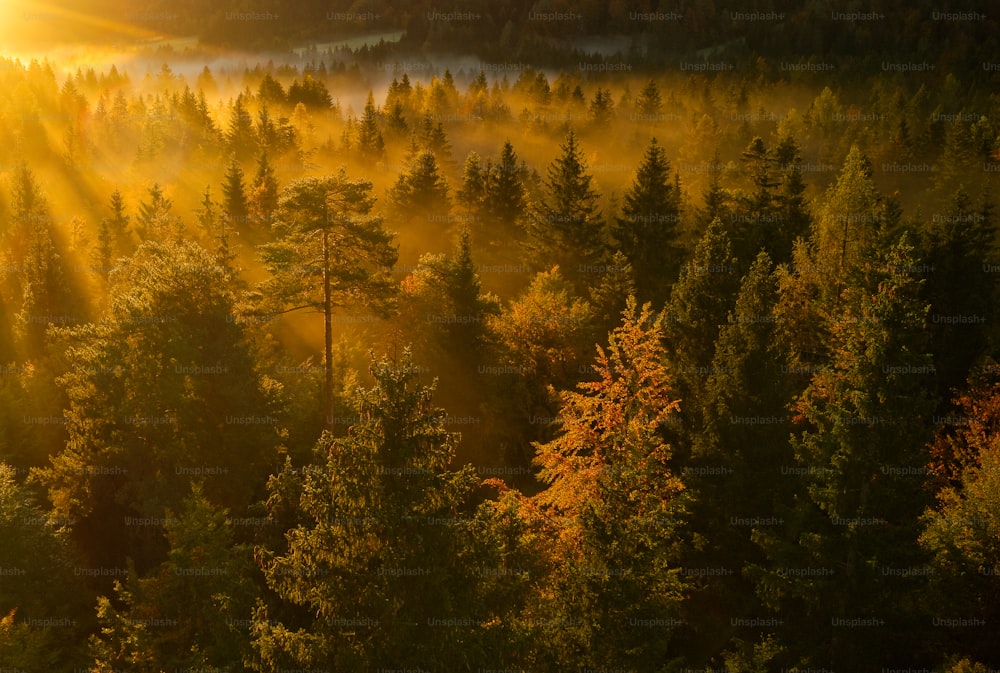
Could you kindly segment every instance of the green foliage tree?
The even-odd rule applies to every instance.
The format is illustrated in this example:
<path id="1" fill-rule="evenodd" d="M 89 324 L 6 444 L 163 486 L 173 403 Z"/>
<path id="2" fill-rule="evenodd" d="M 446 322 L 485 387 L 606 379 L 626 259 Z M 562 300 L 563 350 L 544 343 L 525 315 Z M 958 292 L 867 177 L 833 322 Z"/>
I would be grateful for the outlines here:
<path id="1" fill-rule="evenodd" d="M 87 560 L 100 567 L 120 567 L 127 555 L 135 560 L 140 573 L 163 560 L 160 533 L 167 508 L 180 512 L 192 475 L 203 478 L 212 503 L 240 514 L 263 493 L 264 479 L 277 465 L 280 391 L 274 381 L 256 371 L 244 328 L 237 321 L 228 271 L 209 252 L 192 242 L 170 244 L 147 242 L 113 271 L 107 306 L 99 321 L 59 331 L 70 368 L 58 381 L 68 398 L 67 421 L 68 440 L 41 475 L 57 516 L 75 519 L 72 535 Z"/>
<path id="2" fill-rule="evenodd" d="M 544 197 L 533 206 L 528 223 L 528 249 L 533 261 L 547 266 L 558 265 L 569 280 L 578 281 L 581 277 L 580 270 L 600 265 L 605 255 L 606 243 L 604 232 L 604 222 L 599 209 L 599 194 L 593 186 L 582 152 L 577 143 L 575 134 L 571 130 L 565 143 L 561 147 L 563 153 L 550 164 L 544 186 Z"/>
<path id="3" fill-rule="evenodd" d="M 91 653 L 96 671 L 125 669 L 151 672 L 187 669 L 222 671 L 239 665 L 250 654 L 248 621 L 257 589 L 253 584 L 254 564 L 250 547 L 237 542 L 224 510 L 219 510 L 206 498 L 199 484 L 195 484 L 177 516 L 167 509 L 165 533 L 169 548 L 166 560 L 145 577 L 140 577 L 132 566 L 125 582 L 115 581 L 114 600 L 104 596 L 99 597 L 97 611 L 101 634 L 91 637 Z"/>
<path id="4" fill-rule="evenodd" d="M 259 226 L 269 228 L 278 206 L 280 194 L 280 187 L 275 171 L 268 158 L 268 154 L 265 149 L 258 158 L 256 173 L 249 186 L 247 198 L 248 213 L 251 219 Z"/>
<path id="5" fill-rule="evenodd" d="M 50 517 L 35 501 L 28 486 L 18 482 L 14 468 L 0 460 L 0 535 L 4 542 L 0 549 L 0 666 L 17 670 L 37 670 L 38 666 L 60 668 L 82 663 L 81 636 L 93 623 L 86 616 L 87 591 L 73 569 L 78 566 L 65 532 L 68 520 Z"/>
<path id="6" fill-rule="evenodd" d="M 446 180 L 442 173 L 434 153 L 428 150 L 419 150 L 411 157 L 407 170 L 399 175 L 395 183 L 388 191 L 388 204 L 390 215 L 403 222 L 424 222 L 447 219 L 450 208 L 449 188 Z"/>
<path id="7" fill-rule="evenodd" d="M 249 208 L 244 179 L 244 174 L 241 164 L 234 153 L 227 167 L 223 182 L 222 191 L 223 195 L 222 206 L 223 215 L 231 226 L 242 229 L 246 229 L 248 223 Z"/>
<path id="8" fill-rule="evenodd" d="M 286 533 L 287 546 L 283 550 L 259 549 L 258 557 L 269 586 L 284 601 L 303 608 L 298 622 L 271 620 L 271 610 L 261 605 L 255 613 L 253 627 L 254 670 L 271 671 L 287 666 L 327 665 L 360 669 L 420 667 L 436 671 L 482 664 L 505 652 L 484 653 L 478 643 L 488 626 L 490 606 L 470 602 L 476 582 L 470 551 L 470 497 L 478 481 L 470 465 L 454 471 L 450 466 L 458 437 L 445 429 L 443 410 L 435 409 L 430 399 L 433 388 L 418 384 L 408 349 L 398 361 L 372 360 L 373 388 L 357 390 L 353 405 L 359 418 L 346 437 L 336 439 L 326 433 L 316 446 L 313 463 L 272 483 L 272 506 L 286 501 L 300 512 L 299 523 Z"/>
<path id="9" fill-rule="evenodd" d="M 357 146 L 363 157 L 367 159 L 381 159 L 385 153 L 385 145 L 379 123 L 380 112 L 376 108 L 372 92 L 369 91 L 363 114 L 357 126 Z"/>
<path id="10" fill-rule="evenodd" d="M 391 234 L 383 228 L 381 217 L 372 213 L 374 202 L 370 182 L 350 179 L 342 168 L 337 174 L 322 178 L 309 178 L 292 181 L 283 190 L 273 228 L 278 237 L 276 241 L 259 246 L 259 254 L 272 277 L 262 284 L 263 299 L 262 308 L 265 313 L 310 309 L 324 314 L 324 365 L 326 372 L 324 407 L 329 415 L 332 408 L 333 384 L 333 314 L 336 307 L 366 305 L 369 309 L 384 313 L 390 309 L 395 288 L 388 273 L 398 258 Z"/>
<path id="11" fill-rule="evenodd" d="M 919 601 L 924 575 L 897 576 L 892 569 L 921 567 L 926 557 L 917 544 L 919 517 L 927 503 L 921 477 L 928 458 L 926 447 L 934 401 L 927 393 L 926 379 L 932 368 L 924 331 L 927 307 L 918 294 L 921 281 L 910 271 L 916 263 L 913 246 L 904 238 L 857 265 L 847 279 L 839 307 L 826 318 L 831 347 L 826 366 L 818 369 L 794 405 L 795 419 L 803 428 L 791 438 L 797 464 L 801 469 L 802 491 L 783 526 L 762 528 L 754 533 L 771 558 L 770 569 L 754 574 L 764 603 L 797 619 L 786 620 L 783 641 L 795 665 L 820 665 L 842 670 L 874 663 L 889 665 L 914 661 L 919 648 L 924 613 Z M 783 576 L 780 568 L 827 568 L 813 577 Z M 898 635 L 887 643 L 882 627 Z M 851 628 L 857 618 L 868 628 Z"/>
<path id="12" fill-rule="evenodd" d="M 647 148 L 632 184 L 625 192 L 621 216 L 616 219 L 614 236 L 632 267 L 638 299 L 661 305 L 668 299 L 670 287 L 678 277 L 683 251 L 678 243 L 680 224 L 680 196 L 670 178 L 670 164 L 662 147 L 654 137 Z"/>

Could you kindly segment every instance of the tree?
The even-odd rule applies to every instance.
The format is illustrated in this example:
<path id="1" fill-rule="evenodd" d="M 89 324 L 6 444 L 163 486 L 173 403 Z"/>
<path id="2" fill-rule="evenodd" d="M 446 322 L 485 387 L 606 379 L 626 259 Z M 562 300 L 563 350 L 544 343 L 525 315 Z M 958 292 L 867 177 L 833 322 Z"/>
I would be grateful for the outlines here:
<path id="1" fill-rule="evenodd" d="M 71 325 L 86 319 L 86 304 L 75 290 L 70 276 L 65 267 L 60 249 L 54 237 L 54 229 L 50 224 L 42 223 L 34 227 L 28 234 L 28 245 L 25 257 L 21 283 L 22 291 L 22 309 L 16 316 L 24 341 L 26 351 L 33 357 L 43 356 L 48 340 L 46 333 L 49 325 Z"/>
<path id="2" fill-rule="evenodd" d="M 733 254 L 730 240 L 720 220 L 715 220 L 709 225 L 690 260 L 682 269 L 665 310 L 665 331 L 677 389 L 681 399 L 702 399 L 702 392 L 714 353 L 714 346 L 739 290 L 738 264 Z M 686 424 L 695 420 L 685 412 L 681 417 Z"/>
<path id="3" fill-rule="evenodd" d="M 219 510 L 204 496 L 201 485 L 195 484 L 176 517 L 169 509 L 166 516 L 165 535 L 169 548 L 167 559 L 146 577 L 140 577 L 133 566 L 125 582 L 115 581 L 113 600 L 104 595 L 99 598 L 97 612 L 101 627 L 100 635 L 91 637 L 91 648 L 97 670 L 129 669 L 147 671 L 177 669 L 224 670 L 240 663 L 249 653 L 249 628 L 243 626 L 253 606 L 253 558 L 249 545 L 237 543 L 225 510 Z"/>
<path id="4" fill-rule="evenodd" d="M 385 145 L 379 125 L 380 112 L 376 109 L 372 92 L 370 89 L 363 114 L 357 126 L 357 145 L 363 157 L 369 159 L 381 159 L 385 153 Z"/>
<path id="5" fill-rule="evenodd" d="M 269 161 L 266 149 L 258 156 L 257 169 L 248 191 L 248 213 L 251 219 L 261 226 L 270 227 L 271 222 L 278 205 L 280 193 L 278 181 L 273 167 Z"/>
<path id="6" fill-rule="evenodd" d="M 463 168 L 462 185 L 461 189 L 457 191 L 456 196 L 458 200 L 466 209 L 467 214 L 478 219 L 485 194 L 486 179 L 483 170 L 481 159 L 475 151 L 471 151 L 467 157 Z"/>
<path id="7" fill-rule="evenodd" d="M 647 122 L 654 122 L 658 121 L 662 110 L 662 98 L 655 81 L 651 79 L 641 91 L 636 103 L 640 121 Z"/>
<path id="8" fill-rule="evenodd" d="M 213 255 L 193 242 L 165 243 L 147 242 L 112 271 L 107 306 L 99 321 L 57 331 L 69 368 L 57 381 L 68 398 L 65 414 L 68 440 L 41 475 L 57 516 L 75 519 L 72 535 L 89 562 L 102 567 L 120 567 L 127 556 L 133 558 L 141 574 L 164 559 L 161 533 L 166 510 L 181 511 L 193 475 L 204 480 L 206 494 L 214 504 L 240 514 L 263 493 L 264 479 L 276 467 L 280 400 L 278 385 L 255 369 L 247 336 L 236 318 L 230 271 L 217 263 Z"/>
<path id="9" fill-rule="evenodd" d="M 139 202 L 139 212 L 136 219 L 136 231 L 141 241 L 149 240 L 162 241 L 170 240 L 177 232 L 170 211 L 173 204 L 171 199 L 166 198 L 159 183 L 154 183 L 148 190 L 150 200 Z"/>
<path id="10" fill-rule="evenodd" d="M 272 277 L 261 286 L 265 299 L 264 306 L 279 312 L 310 309 L 324 314 L 324 348 L 326 375 L 324 397 L 326 410 L 332 410 L 333 380 L 333 313 L 336 307 L 361 304 L 383 314 L 390 309 L 394 288 L 389 272 L 397 259 L 397 249 L 391 244 L 392 235 L 383 228 L 381 217 L 371 213 L 374 202 L 370 182 L 350 179 L 342 168 L 337 174 L 322 178 L 297 179 L 283 189 L 273 227 L 279 240 L 259 246 L 260 256 Z"/>
<path id="11" fill-rule="evenodd" d="M 614 104 L 610 90 L 604 90 L 599 86 L 589 108 L 590 119 L 594 127 L 599 128 L 606 128 L 610 125 L 614 118 Z"/>
<path id="12" fill-rule="evenodd" d="M 528 248 L 534 262 L 548 266 L 558 265 L 571 281 L 580 279 L 581 271 L 600 265 L 605 253 L 604 223 L 598 206 L 599 194 L 591 184 L 592 178 L 588 173 L 581 149 L 577 145 L 575 134 L 570 130 L 566 143 L 561 146 L 562 154 L 550 164 L 544 187 L 544 196 L 533 208 L 528 224 Z"/>
<path id="13" fill-rule="evenodd" d="M 225 173 L 222 189 L 223 194 L 222 209 L 223 215 L 231 226 L 245 229 L 248 223 L 249 207 L 244 182 L 244 173 L 239 161 L 234 153 Z"/>
<path id="14" fill-rule="evenodd" d="M 840 280 L 846 276 L 851 269 L 862 263 L 877 240 L 880 230 L 884 225 L 884 206 L 872 180 L 871 164 L 857 146 L 852 146 L 837 181 L 828 191 L 814 228 L 813 239 L 815 243 L 817 263 L 828 268 L 835 287 L 831 288 L 834 297 L 839 294 Z"/>
<path id="15" fill-rule="evenodd" d="M 519 162 L 517 155 L 510 141 L 506 140 L 502 148 L 498 164 L 488 164 L 485 172 L 483 190 L 483 205 L 484 215 L 490 227 L 502 232 L 517 233 L 520 225 L 526 214 L 527 200 L 525 181 L 528 171 L 523 162 Z"/>
<path id="16" fill-rule="evenodd" d="M 945 213 L 936 215 L 925 225 L 923 237 L 924 264 L 921 270 L 925 272 L 924 296 L 930 304 L 930 315 L 939 317 L 929 327 L 933 340 L 931 348 L 934 355 L 939 394 L 946 398 L 952 390 L 959 388 L 967 377 L 973 364 L 988 348 L 988 332 L 994 321 L 997 287 L 994 273 L 989 273 L 995 260 L 992 215 L 989 209 L 976 210 L 964 190 L 959 189 L 954 196 L 951 206 Z"/>
<path id="17" fill-rule="evenodd" d="M 411 157 L 407 170 L 399 175 L 396 182 L 388 191 L 388 200 L 390 212 L 398 220 L 413 222 L 446 219 L 450 208 L 449 190 L 447 182 L 440 171 L 438 163 L 433 152 L 426 150 L 419 150 Z"/>
<path id="18" fill-rule="evenodd" d="M 229 121 L 224 135 L 227 152 L 241 162 L 248 160 L 253 156 L 258 146 L 257 134 L 254 128 L 252 114 L 247 110 L 244 96 L 241 92 L 231 105 Z"/>
<path id="19" fill-rule="evenodd" d="M 640 310 L 630 298 L 621 325 L 611 334 L 607 349 L 598 347 L 594 368 L 596 380 L 578 384 L 578 391 L 565 391 L 561 395 L 560 434 L 550 442 L 536 445 L 540 478 L 547 487 L 535 498 L 550 526 L 556 564 L 543 589 L 545 617 L 560 626 L 544 630 L 553 663 L 561 667 L 625 665 L 649 671 L 665 662 L 672 650 L 672 624 L 677 624 L 682 592 L 674 561 L 676 552 L 672 531 L 683 510 L 682 484 L 667 466 L 673 453 L 660 434 L 660 428 L 677 409 L 664 359 L 662 326 L 648 303 Z"/>
<path id="20" fill-rule="evenodd" d="M 944 606 L 967 619 L 983 620 L 973 628 L 950 629 L 932 642 L 941 651 L 946 649 L 984 661 L 994 660 L 997 655 L 997 645 L 988 627 L 997 617 L 996 603 L 989 598 L 996 593 L 1000 579 L 1000 546 L 992 532 L 997 526 L 998 475 L 1000 471 L 1000 447 L 996 438 L 996 429 L 1000 423 L 1000 385 L 997 380 L 997 365 L 988 360 L 979 372 L 972 374 L 947 416 L 939 417 L 940 426 L 931 449 L 930 473 L 940 487 L 936 493 L 936 501 L 924 513 L 920 545 L 932 555 L 934 574 L 931 580 L 929 604 L 937 607 L 940 618 Z"/>
<path id="21" fill-rule="evenodd" d="M 791 438 L 796 460 L 802 472 L 802 492 L 784 527 L 756 533 L 771 560 L 771 569 L 754 574 L 764 603 L 797 619 L 787 620 L 783 643 L 796 658 L 789 663 L 827 666 L 845 671 L 863 665 L 916 665 L 926 618 L 919 599 L 927 577 L 919 575 L 898 576 L 891 569 L 921 567 L 926 557 L 916 543 L 920 530 L 919 517 L 927 503 L 919 468 L 927 464 L 928 421 L 935 404 L 924 383 L 931 370 L 924 329 L 927 309 L 919 295 L 920 280 L 911 272 L 916 263 L 913 246 L 905 237 L 858 264 L 846 279 L 841 303 L 828 319 L 831 348 L 827 366 L 818 369 L 794 405 L 795 421 L 802 429 Z M 820 576 L 805 578 L 782 577 L 779 568 L 829 568 Z M 898 635 L 888 642 L 879 628 L 845 629 L 860 617 L 868 627 L 881 625 Z"/>
<path id="22" fill-rule="evenodd" d="M 77 618 L 87 612 L 86 593 L 74 571 L 78 566 L 65 532 L 69 520 L 50 517 L 33 499 L 30 488 L 15 481 L 15 469 L 0 460 L 0 535 L 5 542 L 0 547 L 0 641 L 0 666 L 16 670 L 36 670 L 40 666 L 49 671 L 81 663 L 80 641 L 93 620 Z"/>
<path id="23" fill-rule="evenodd" d="M 289 666 L 331 665 L 335 668 L 365 670 L 377 667 L 453 670 L 506 655 L 502 652 L 483 653 L 476 643 L 487 628 L 490 606 L 469 602 L 476 583 L 475 569 L 467 563 L 470 532 L 469 499 L 478 481 L 471 466 L 450 469 L 458 436 L 445 428 L 443 411 L 432 406 L 433 387 L 419 385 L 408 349 L 398 361 L 373 359 L 370 370 L 375 386 L 355 392 L 354 409 L 359 419 L 341 439 L 325 433 L 316 446 L 312 464 L 272 479 L 272 512 L 291 507 L 298 511 L 298 522 L 287 533 L 284 549 L 258 549 L 257 556 L 269 587 L 285 602 L 301 608 L 295 622 L 271 619 L 272 610 L 260 605 L 255 613 L 252 631 L 256 654 L 254 668 L 263 672 Z"/>
<path id="24" fill-rule="evenodd" d="M 652 302 L 661 306 L 669 296 L 669 289 L 677 278 L 683 251 L 677 243 L 680 217 L 680 197 L 670 179 L 670 165 L 661 146 L 654 137 L 648 147 L 631 186 L 625 192 L 621 218 L 616 218 L 615 237 L 632 267 L 639 300 Z"/>
<path id="25" fill-rule="evenodd" d="M 108 226 L 114 242 L 113 246 L 118 255 L 129 255 L 134 251 L 129 226 L 131 218 L 125 214 L 125 201 L 120 191 L 117 187 L 112 194 L 110 200 L 111 215 L 108 219 Z"/>
<path id="26" fill-rule="evenodd" d="M 683 482 L 693 496 L 682 558 L 684 567 L 717 569 L 712 575 L 691 579 L 691 596 L 685 607 L 685 617 L 694 640 L 689 652 L 717 652 L 726 641 L 739 652 L 750 633 L 756 637 L 748 642 L 762 643 L 777 630 L 762 620 L 763 626 L 734 628 L 734 624 L 768 615 L 745 571 L 767 561 L 754 539 L 756 527 L 732 524 L 733 520 L 754 522 L 782 516 L 794 502 L 795 482 L 784 473 L 794 460 L 788 441 L 790 419 L 787 409 L 793 398 L 793 379 L 787 375 L 786 355 L 776 334 L 777 279 L 767 252 L 760 252 L 741 281 L 739 294 L 727 320 L 720 328 L 711 365 L 697 372 L 705 382 L 702 395 L 690 397 L 687 406 L 697 418 L 690 444 L 690 457 L 682 462 Z"/>

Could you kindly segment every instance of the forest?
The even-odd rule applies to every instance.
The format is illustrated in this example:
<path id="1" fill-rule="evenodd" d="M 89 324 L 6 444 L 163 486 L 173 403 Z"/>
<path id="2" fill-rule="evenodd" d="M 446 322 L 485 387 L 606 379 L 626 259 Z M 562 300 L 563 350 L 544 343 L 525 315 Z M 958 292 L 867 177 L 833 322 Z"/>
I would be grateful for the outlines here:
<path id="1" fill-rule="evenodd" d="M 822 4 L 603 3 L 219 3 L 210 10 L 180 0 L 133 7 L 95 0 L 82 10 L 6 0 L 0 50 L 0 673 L 598 672 L 609 673 L 989 673 L 1000 668 L 1000 345 L 996 185 L 1000 169 L 1000 28 L 988 9 L 879 2 L 863 7 Z"/>

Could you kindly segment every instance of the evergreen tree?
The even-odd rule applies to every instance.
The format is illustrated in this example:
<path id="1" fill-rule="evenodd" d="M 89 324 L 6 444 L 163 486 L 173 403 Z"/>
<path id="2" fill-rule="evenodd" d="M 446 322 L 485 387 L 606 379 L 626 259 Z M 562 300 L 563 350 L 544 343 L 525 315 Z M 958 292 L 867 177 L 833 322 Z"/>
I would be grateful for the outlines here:
<path id="1" fill-rule="evenodd" d="M 680 399 L 702 399 L 706 373 L 709 369 L 714 353 L 714 346 L 739 290 L 738 262 L 733 255 L 731 242 L 721 222 L 715 219 L 709 226 L 690 260 L 682 269 L 665 310 L 667 342 Z M 688 426 L 696 421 L 696 414 L 685 409 L 681 417 Z"/>
<path id="2" fill-rule="evenodd" d="M 283 189 L 274 225 L 279 240 L 259 246 L 260 256 L 272 277 L 262 285 L 264 302 L 261 308 L 267 313 L 311 309 L 324 315 L 324 364 L 326 372 L 324 407 L 330 414 L 333 397 L 333 314 L 336 307 L 364 302 L 373 310 L 385 313 L 391 306 L 394 289 L 389 273 L 397 258 L 397 252 L 391 243 L 392 235 L 383 228 L 381 217 L 371 213 L 374 204 L 370 182 L 350 179 L 342 169 L 338 174 L 322 178 L 309 178 L 292 181 Z"/>
<path id="3" fill-rule="evenodd" d="M 114 247 L 118 254 L 127 255 L 133 253 L 133 246 L 129 226 L 131 218 L 125 214 L 125 206 L 124 199 L 119 189 L 115 188 L 110 200 L 111 216 L 108 221 L 109 228 L 114 240 Z"/>
<path id="4" fill-rule="evenodd" d="M 462 187 L 456 194 L 457 199 L 466 209 L 466 213 L 478 219 L 485 194 L 486 181 L 480 157 L 475 151 L 471 151 L 467 157 L 463 168 Z"/>
<path id="5" fill-rule="evenodd" d="M 66 520 L 50 517 L 35 501 L 28 486 L 18 483 L 13 467 L 0 460 L 0 536 L 5 541 L 0 547 L 0 645 L 0 666 L 14 670 L 36 670 L 40 665 L 47 670 L 69 668 L 82 662 L 84 634 L 94 621 L 84 616 L 89 612 L 86 591 L 73 571 L 79 566 L 65 533 Z"/>
<path id="6" fill-rule="evenodd" d="M 483 652 L 479 645 L 491 607 L 470 602 L 476 582 L 475 571 L 467 562 L 471 527 L 468 504 L 477 480 L 471 467 L 450 469 L 458 436 L 446 430 L 443 411 L 432 406 L 433 387 L 419 385 L 408 349 L 398 361 L 372 359 L 373 388 L 357 391 L 353 405 L 359 420 L 342 439 L 325 434 L 315 447 L 313 464 L 273 482 L 271 503 L 286 503 L 299 511 L 299 522 L 286 535 L 287 547 L 281 550 L 263 549 L 257 553 L 269 587 L 284 601 L 303 609 L 292 624 L 272 619 L 270 610 L 261 605 L 254 615 L 255 670 L 272 670 L 276 667 L 327 665 L 338 669 L 415 668 L 446 671 L 507 658 L 507 652 Z M 451 620 L 461 620 L 459 628 L 450 628 Z"/>
<path id="7" fill-rule="evenodd" d="M 279 202 L 279 184 L 273 167 L 269 161 L 266 149 L 258 157 L 256 173 L 250 185 L 247 198 L 248 213 L 251 219 L 261 227 L 269 228 Z"/>
<path id="8" fill-rule="evenodd" d="M 388 198 L 390 213 L 399 220 L 412 222 L 425 221 L 446 220 L 450 209 L 449 189 L 433 152 L 426 150 L 417 152 L 411 159 L 407 171 L 399 175 L 396 182 L 388 191 Z"/>
<path id="9" fill-rule="evenodd" d="M 244 172 L 238 159 L 233 154 L 225 174 L 222 189 L 223 194 L 222 209 L 223 216 L 230 225 L 237 228 L 245 229 L 248 223 L 249 207 L 244 182 Z"/>
<path id="10" fill-rule="evenodd" d="M 927 618 L 918 599 L 926 578 L 919 575 L 897 576 L 890 569 L 921 567 L 927 558 L 915 543 L 920 532 L 919 517 L 927 503 L 919 466 L 926 465 L 930 415 L 935 403 L 927 394 L 926 380 L 931 368 L 924 330 L 927 308 L 919 296 L 920 281 L 910 272 L 916 263 L 913 248 L 905 238 L 857 265 L 846 280 L 841 304 L 827 319 L 832 348 L 827 366 L 813 373 L 809 385 L 794 403 L 795 419 L 803 428 L 791 441 L 803 484 L 783 528 L 758 531 L 757 537 L 771 559 L 769 569 L 756 574 L 763 601 L 788 615 L 783 640 L 794 665 L 812 665 L 847 670 L 866 665 L 916 665 Z M 782 577 L 780 568 L 827 568 L 820 576 L 805 578 Z M 866 628 L 851 628 L 859 618 Z M 886 640 L 885 630 L 895 635 Z"/>
<path id="11" fill-rule="evenodd" d="M 100 635 L 92 638 L 91 648 L 97 670 L 119 669 L 146 670 L 226 670 L 249 655 L 249 627 L 242 626 L 253 607 L 252 599 L 257 589 L 252 583 L 253 559 L 248 545 L 237 543 L 225 511 L 217 509 L 202 492 L 202 487 L 196 483 L 176 517 L 169 509 L 166 514 L 165 535 L 169 548 L 167 559 L 146 577 L 140 577 L 132 566 L 125 582 L 115 581 L 114 600 L 104 596 L 99 597 L 97 613 L 101 626 Z"/>
<path id="12" fill-rule="evenodd" d="M 171 199 L 166 198 L 159 183 L 155 183 L 148 189 L 149 201 L 140 201 L 138 214 L 136 220 L 136 231 L 141 241 L 150 240 L 162 241 L 170 239 L 176 232 L 170 212 L 173 204 Z"/>
<path id="13" fill-rule="evenodd" d="M 525 183 L 527 176 L 527 169 L 523 162 L 519 163 L 517 155 L 511 143 L 508 139 L 503 145 L 498 164 L 488 164 L 484 180 L 483 209 L 489 225 L 496 228 L 501 232 L 515 233 L 526 215 L 527 205 L 527 195 Z"/>
<path id="14" fill-rule="evenodd" d="M 549 266 L 559 265 L 569 279 L 576 281 L 581 278 L 581 270 L 599 265 L 604 258 L 606 246 L 603 229 L 604 223 L 599 210 L 599 194 L 591 184 L 592 178 L 588 173 L 581 149 L 577 145 L 575 134 L 570 130 L 566 143 L 561 146 L 562 154 L 550 164 L 544 186 L 544 197 L 535 204 L 528 222 L 528 246 L 533 262 Z"/>
<path id="15" fill-rule="evenodd" d="M 385 152 L 385 145 L 379 125 L 379 111 L 375 108 L 373 93 L 369 91 L 363 114 L 357 126 L 357 146 L 364 157 L 371 159 L 379 159 L 383 157 Z"/>
<path id="16" fill-rule="evenodd" d="M 662 98 L 655 81 L 651 79 L 641 91 L 636 103 L 640 121 L 647 122 L 654 122 L 658 121 L 662 110 Z"/>
<path id="17" fill-rule="evenodd" d="M 236 159 L 242 162 L 250 159 L 255 153 L 258 147 L 257 136 L 252 117 L 246 106 L 246 100 L 241 92 L 231 105 L 229 121 L 224 136 L 228 154 L 235 155 Z"/>
<path id="18" fill-rule="evenodd" d="M 680 195 L 676 192 L 669 175 L 670 166 L 664 151 L 654 137 L 648 147 L 631 186 L 625 193 L 621 217 L 617 218 L 614 233 L 620 248 L 631 264 L 638 298 L 643 301 L 651 301 L 656 305 L 662 305 L 669 295 L 669 289 L 678 276 L 683 251 L 678 244 L 678 235 L 680 215 Z"/>
<path id="19" fill-rule="evenodd" d="M 68 440 L 41 476 L 57 516 L 75 519 L 71 534 L 88 562 L 101 567 L 122 567 L 126 557 L 133 558 L 140 574 L 162 561 L 162 525 L 146 525 L 149 518 L 162 523 L 167 508 L 180 512 L 193 473 L 204 477 L 207 497 L 215 504 L 240 514 L 263 493 L 264 479 L 276 466 L 280 391 L 256 371 L 244 328 L 237 323 L 229 274 L 209 252 L 192 242 L 171 243 L 147 242 L 113 271 L 106 310 L 98 322 L 60 330 L 70 368 L 58 381 L 68 398 L 66 409 Z"/>

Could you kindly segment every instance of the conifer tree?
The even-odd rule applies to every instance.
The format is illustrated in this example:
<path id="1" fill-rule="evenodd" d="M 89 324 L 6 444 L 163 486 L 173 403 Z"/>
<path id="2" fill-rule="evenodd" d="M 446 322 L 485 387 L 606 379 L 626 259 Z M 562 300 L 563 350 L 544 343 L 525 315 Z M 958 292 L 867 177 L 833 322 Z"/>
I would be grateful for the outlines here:
<path id="1" fill-rule="evenodd" d="M 669 288 L 677 279 L 683 251 L 679 245 L 680 196 L 676 191 L 669 174 L 670 166 L 664 151 L 654 137 L 648 147 L 631 186 L 625 191 L 621 217 L 616 218 L 615 237 L 632 267 L 638 299 L 662 306 L 669 294 Z"/>
<path id="2" fill-rule="evenodd" d="M 350 179 L 343 170 L 329 177 L 300 179 L 291 182 L 284 188 L 273 227 L 278 237 L 277 241 L 259 246 L 260 256 L 272 277 L 262 284 L 263 302 L 260 308 L 266 313 L 311 309 L 324 315 L 324 365 L 326 372 L 324 406 L 328 414 L 333 402 L 333 313 L 338 306 L 365 304 L 372 310 L 385 314 L 391 307 L 394 288 L 389 273 L 397 258 L 396 248 L 391 244 L 392 235 L 383 228 L 381 217 L 372 213 L 371 182 Z"/>
<path id="3" fill-rule="evenodd" d="M 565 144 L 561 145 L 562 153 L 549 166 L 542 199 L 535 203 L 528 222 L 528 247 L 533 261 L 547 266 L 558 265 L 570 280 L 577 281 L 581 278 L 580 270 L 598 266 L 604 258 L 606 245 L 603 228 L 604 224 L 598 204 L 599 194 L 592 184 L 592 177 L 588 172 L 581 148 L 577 144 L 575 132 L 570 131 Z"/>
<path id="4" fill-rule="evenodd" d="M 236 228 L 245 229 L 248 222 L 249 209 L 244 180 L 244 173 L 241 165 L 235 154 L 231 158 L 224 177 L 222 189 L 223 196 L 222 205 L 222 212 L 229 225 Z"/>

